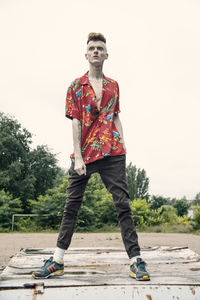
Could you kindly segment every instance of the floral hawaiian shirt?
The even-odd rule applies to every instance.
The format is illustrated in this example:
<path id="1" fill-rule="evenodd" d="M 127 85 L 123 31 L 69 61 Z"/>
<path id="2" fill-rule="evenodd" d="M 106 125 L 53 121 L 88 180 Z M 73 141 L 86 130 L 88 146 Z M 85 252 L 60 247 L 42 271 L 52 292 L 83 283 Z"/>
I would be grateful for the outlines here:
<path id="1" fill-rule="evenodd" d="M 117 82 L 103 75 L 103 84 L 100 110 L 98 110 L 96 96 L 93 88 L 89 81 L 88 72 L 83 76 L 73 81 L 67 91 L 66 104 L 66 117 L 71 119 L 76 118 L 81 121 L 81 148 L 83 160 L 87 164 L 107 156 L 123 155 L 125 152 L 123 145 L 122 139 L 114 123 L 114 116 L 120 112 L 119 105 L 119 87 Z M 73 161 L 74 159 L 74 153 L 70 156 Z"/>

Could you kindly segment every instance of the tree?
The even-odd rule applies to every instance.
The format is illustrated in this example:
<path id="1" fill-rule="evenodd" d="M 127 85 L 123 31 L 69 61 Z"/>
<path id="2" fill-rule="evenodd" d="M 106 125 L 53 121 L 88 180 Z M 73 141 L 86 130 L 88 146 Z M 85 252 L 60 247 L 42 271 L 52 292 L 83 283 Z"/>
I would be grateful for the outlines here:
<path id="1" fill-rule="evenodd" d="M 170 204 L 170 200 L 171 202 L 170 198 L 166 198 L 162 196 L 158 195 L 154 196 L 156 195 L 153 195 L 150 200 L 151 205 L 151 209 L 156 210 L 161 207 L 161 206 Z"/>
<path id="2" fill-rule="evenodd" d="M 59 169 L 56 164 L 57 163 L 57 159 L 56 159 L 54 154 L 50 153 L 50 152 L 47 146 L 41 145 L 43 146 L 37 146 L 37 148 L 30 152 L 30 173 L 34 176 L 35 180 L 34 185 L 34 199 L 35 199 L 40 195 L 44 195 L 46 191 L 47 190 L 53 187 L 54 187 L 54 181 L 59 171 Z"/>
<path id="3" fill-rule="evenodd" d="M 194 201 L 193 200 L 194 205 L 200 205 L 200 192 L 196 194 Z"/>
<path id="4" fill-rule="evenodd" d="M 0 112 L 0 162 L 1 170 L 7 170 L 12 162 L 18 161 L 23 163 L 26 159 L 26 154 L 29 152 L 30 148 L 30 144 L 32 143 L 31 138 L 32 136 L 30 132 L 24 128 L 22 128 L 20 123 L 18 121 L 11 117 L 4 114 L 4 113 Z"/>
<path id="5" fill-rule="evenodd" d="M 13 195 L 14 198 L 18 198 L 21 200 L 23 212 L 30 213 L 30 209 L 28 199 L 35 199 L 40 195 L 44 195 L 46 190 L 54 187 L 58 173 L 61 173 L 60 168 L 56 165 L 57 161 L 55 155 L 50 152 L 46 146 L 42 145 L 33 150 L 31 149 L 32 135 L 27 129 L 23 128 L 19 122 L 10 116 L 0 113 L 0 189 L 3 189 Z"/>
<path id="6" fill-rule="evenodd" d="M 149 178 L 146 177 L 146 173 L 144 169 L 141 170 L 140 168 L 138 169 L 130 163 L 129 164 L 126 169 L 126 172 L 128 187 L 131 200 L 133 200 L 139 198 L 148 200 L 149 196 L 148 194 L 149 182 Z"/>
<path id="7" fill-rule="evenodd" d="M 35 179 L 29 171 L 29 156 L 31 140 L 32 136 L 30 132 L 21 126 L 19 122 L 13 118 L 2 113 L 0 113 L 0 188 L 10 192 L 14 198 L 20 198 L 22 202 L 22 206 L 25 212 L 27 205 L 27 199 L 33 196 L 34 186 Z"/>
<path id="8" fill-rule="evenodd" d="M 189 205 L 186 199 L 182 199 L 180 200 L 176 200 L 174 204 L 173 203 L 173 208 L 174 206 L 177 210 L 178 217 L 179 216 L 187 215 L 188 211 Z"/>

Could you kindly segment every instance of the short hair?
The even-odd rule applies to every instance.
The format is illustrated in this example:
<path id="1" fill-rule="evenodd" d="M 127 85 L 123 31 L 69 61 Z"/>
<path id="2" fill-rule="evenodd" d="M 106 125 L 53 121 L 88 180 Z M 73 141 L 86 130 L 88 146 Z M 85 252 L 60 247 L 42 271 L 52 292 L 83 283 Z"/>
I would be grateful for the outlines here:
<path id="1" fill-rule="evenodd" d="M 106 45 L 106 39 L 103 34 L 99 33 L 98 33 L 93 32 L 89 33 L 88 37 L 87 44 L 91 41 L 99 41 L 99 40 L 105 43 Z"/>

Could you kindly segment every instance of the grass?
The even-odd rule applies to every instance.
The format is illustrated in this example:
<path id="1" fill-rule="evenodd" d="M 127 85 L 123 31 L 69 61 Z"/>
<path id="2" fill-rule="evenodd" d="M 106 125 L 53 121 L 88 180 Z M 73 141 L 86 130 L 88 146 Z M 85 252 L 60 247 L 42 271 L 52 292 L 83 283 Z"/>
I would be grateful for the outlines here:
<path id="1" fill-rule="evenodd" d="M 120 232 L 120 228 L 119 226 L 104 224 L 106 225 L 102 225 L 104 226 L 100 228 L 94 228 L 86 230 L 77 229 L 75 232 L 80 233 L 111 233 Z"/>
<path id="2" fill-rule="evenodd" d="M 152 233 L 186 233 L 191 234 L 200 235 L 200 229 L 194 230 L 194 227 L 190 224 L 162 224 L 158 225 L 141 227 L 137 226 L 137 232 Z M 46 228 L 45 229 L 40 227 L 30 226 L 24 226 L 18 230 L 14 230 L 13 232 L 7 228 L 5 229 L 0 228 L 0 233 L 58 233 L 59 231 L 59 227 L 58 229 Z M 78 233 L 119 233 L 120 231 L 120 227 L 115 225 L 110 225 L 106 224 L 99 228 L 92 227 L 88 228 L 76 228 L 75 232 Z"/>
<path id="3" fill-rule="evenodd" d="M 146 227 L 141 227 L 137 228 L 138 233 L 139 232 L 154 233 L 183 233 L 200 235 L 200 230 L 194 230 L 193 226 L 190 224 L 185 224 L 187 225 L 181 224 L 161 224 L 159 225 L 152 226 Z"/>

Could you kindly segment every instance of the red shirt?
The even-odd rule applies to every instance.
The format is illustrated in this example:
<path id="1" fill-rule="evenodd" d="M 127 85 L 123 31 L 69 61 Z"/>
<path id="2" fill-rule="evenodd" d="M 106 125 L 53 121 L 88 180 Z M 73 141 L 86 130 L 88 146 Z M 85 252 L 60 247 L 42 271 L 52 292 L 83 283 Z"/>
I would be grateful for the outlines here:
<path id="1" fill-rule="evenodd" d="M 100 110 L 98 110 L 96 96 L 92 86 L 89 81 L 88 72 L 83 76 L 73 81 L 67 91 L 66 104 L 66 109 L 65 116 L 71 119 L 76 118 L 80 120 L 82 129 L 81 134 L 81 148 L 83 160 L 87 164 L 93 162 L 106 156 L 122 155 L 126 153 L 123 144 L 122 139 L 114 123 L 114 116 L 120 112 L 119 105 L 119 87 L 117 82 L 103 75 L 103 81 L 102 96 Z M 70 157 L 74 160 L 74 152 Z"/>

